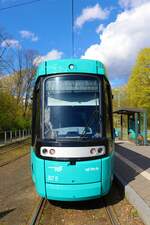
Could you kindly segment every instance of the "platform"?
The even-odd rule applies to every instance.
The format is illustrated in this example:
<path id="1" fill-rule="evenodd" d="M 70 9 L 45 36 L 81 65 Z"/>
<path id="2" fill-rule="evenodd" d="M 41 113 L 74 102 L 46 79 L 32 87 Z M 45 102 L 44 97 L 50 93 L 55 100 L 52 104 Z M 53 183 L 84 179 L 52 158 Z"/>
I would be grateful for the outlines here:
<path id="1" fill-rule="evenodd" d="M 115 156 L 115 174 L 116 176 L 123 185 L 125 188 L 125 194 L 127 198 L 132 205 L 134 205 L 143 221 L 146 225 L 150 225 L 150 146 L 137 146 L 134 144 L 127 142 L 121 141 L 117 141 L 115 144 L 115 151 L 116 149 Z"/>

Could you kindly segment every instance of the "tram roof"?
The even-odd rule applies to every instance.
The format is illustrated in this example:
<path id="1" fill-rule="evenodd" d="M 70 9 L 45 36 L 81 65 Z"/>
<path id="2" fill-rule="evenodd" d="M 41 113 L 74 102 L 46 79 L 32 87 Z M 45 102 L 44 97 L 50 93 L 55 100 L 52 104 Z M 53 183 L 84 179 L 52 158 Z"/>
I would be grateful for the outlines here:
<path id="1" fill-rule="evenodd" d="M 35 75 L 35 79 L 36 79 L 40 76 L 48 75 L 53 74 L 59 74 L 63 73 L 67 74 L 74 73 L 84 73 L 104 75 L 106 76 L 106 72 L 103 63 L 100 62 L 95 60 L 77 59 L 65 59 L 61 60 L 52 60 L 46 61 L 40 64 Z"/>

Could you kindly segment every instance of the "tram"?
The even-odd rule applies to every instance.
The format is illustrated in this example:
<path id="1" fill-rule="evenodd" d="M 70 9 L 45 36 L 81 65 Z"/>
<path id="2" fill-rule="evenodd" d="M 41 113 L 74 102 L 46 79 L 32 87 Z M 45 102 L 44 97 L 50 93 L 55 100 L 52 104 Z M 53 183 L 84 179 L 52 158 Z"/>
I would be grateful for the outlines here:
<path id="1" fill-rule="evenodd" d="M 56 60 L 46 61 L 40 64 L 35 75 L 35 85 L 33 93 L 32 128 L 31 163 L 32 177 L 37 193 L 42 197 L 50 200 L 69 201 L 78 201 L 98 198 L 107 194 L 110 190 L 113 178 L 113 157 L 114 153 L 113 140 L 112 102 L 112 97 L 111 88 L 106 74 L 104 65 L 99 61 L 80 59 L 67 59 L 65 60 Z"/>

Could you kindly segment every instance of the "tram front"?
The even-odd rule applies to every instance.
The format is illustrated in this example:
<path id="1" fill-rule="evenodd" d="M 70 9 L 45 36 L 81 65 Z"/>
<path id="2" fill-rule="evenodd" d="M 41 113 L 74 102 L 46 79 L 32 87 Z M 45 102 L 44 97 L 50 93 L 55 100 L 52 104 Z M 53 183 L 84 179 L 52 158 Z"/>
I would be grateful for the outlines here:
<path id="1" fill-rule="evenodd" d="M 40 195 L 49 199 L 69 201 L 76 201 L 97 198 L 108 193 L 110 188 L 113 174 L 112 167 L 112 131 L 111 98 L 110 86 L 104 76 L 89 74 L 73 74 L 61 74 L 42 77 L 41 88 L 41 100 L 42 104 L 41 111 L 41 139 L 36 142 L 36 153 L 39 159 L 45 162 L 42 164 L 43 176 L 43 181 L 44 190 L 42 191 L 38 184 L 35 185 Z"/>

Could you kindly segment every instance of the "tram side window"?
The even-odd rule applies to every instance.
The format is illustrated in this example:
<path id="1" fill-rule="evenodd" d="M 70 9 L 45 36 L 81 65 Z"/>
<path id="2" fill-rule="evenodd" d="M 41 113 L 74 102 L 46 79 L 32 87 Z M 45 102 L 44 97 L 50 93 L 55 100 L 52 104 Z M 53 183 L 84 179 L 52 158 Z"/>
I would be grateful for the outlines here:
<path id="1" fill-rule="evenodd" d="M 107 138 L 112 139 L 112 108 L 111 103 L 112 105 L 111 97 L 111 93 L 110 88 L 107 82 L 104 79 L 104 85 L 105 101 L 105 109 L 106 121 L 105 119 L 106 123 L 106 134 Z"/>
<path id="2" fill-rule="evenodd" d="M 33 112 L 32 117 L 32 145 L 34 145 L 37 138 L 39 138 L 40 134 L 40 93 L 39 84 L 38 84 L 35 89 L 34 91 L 33 100 L 33 110 L 32 114 Z"/>

